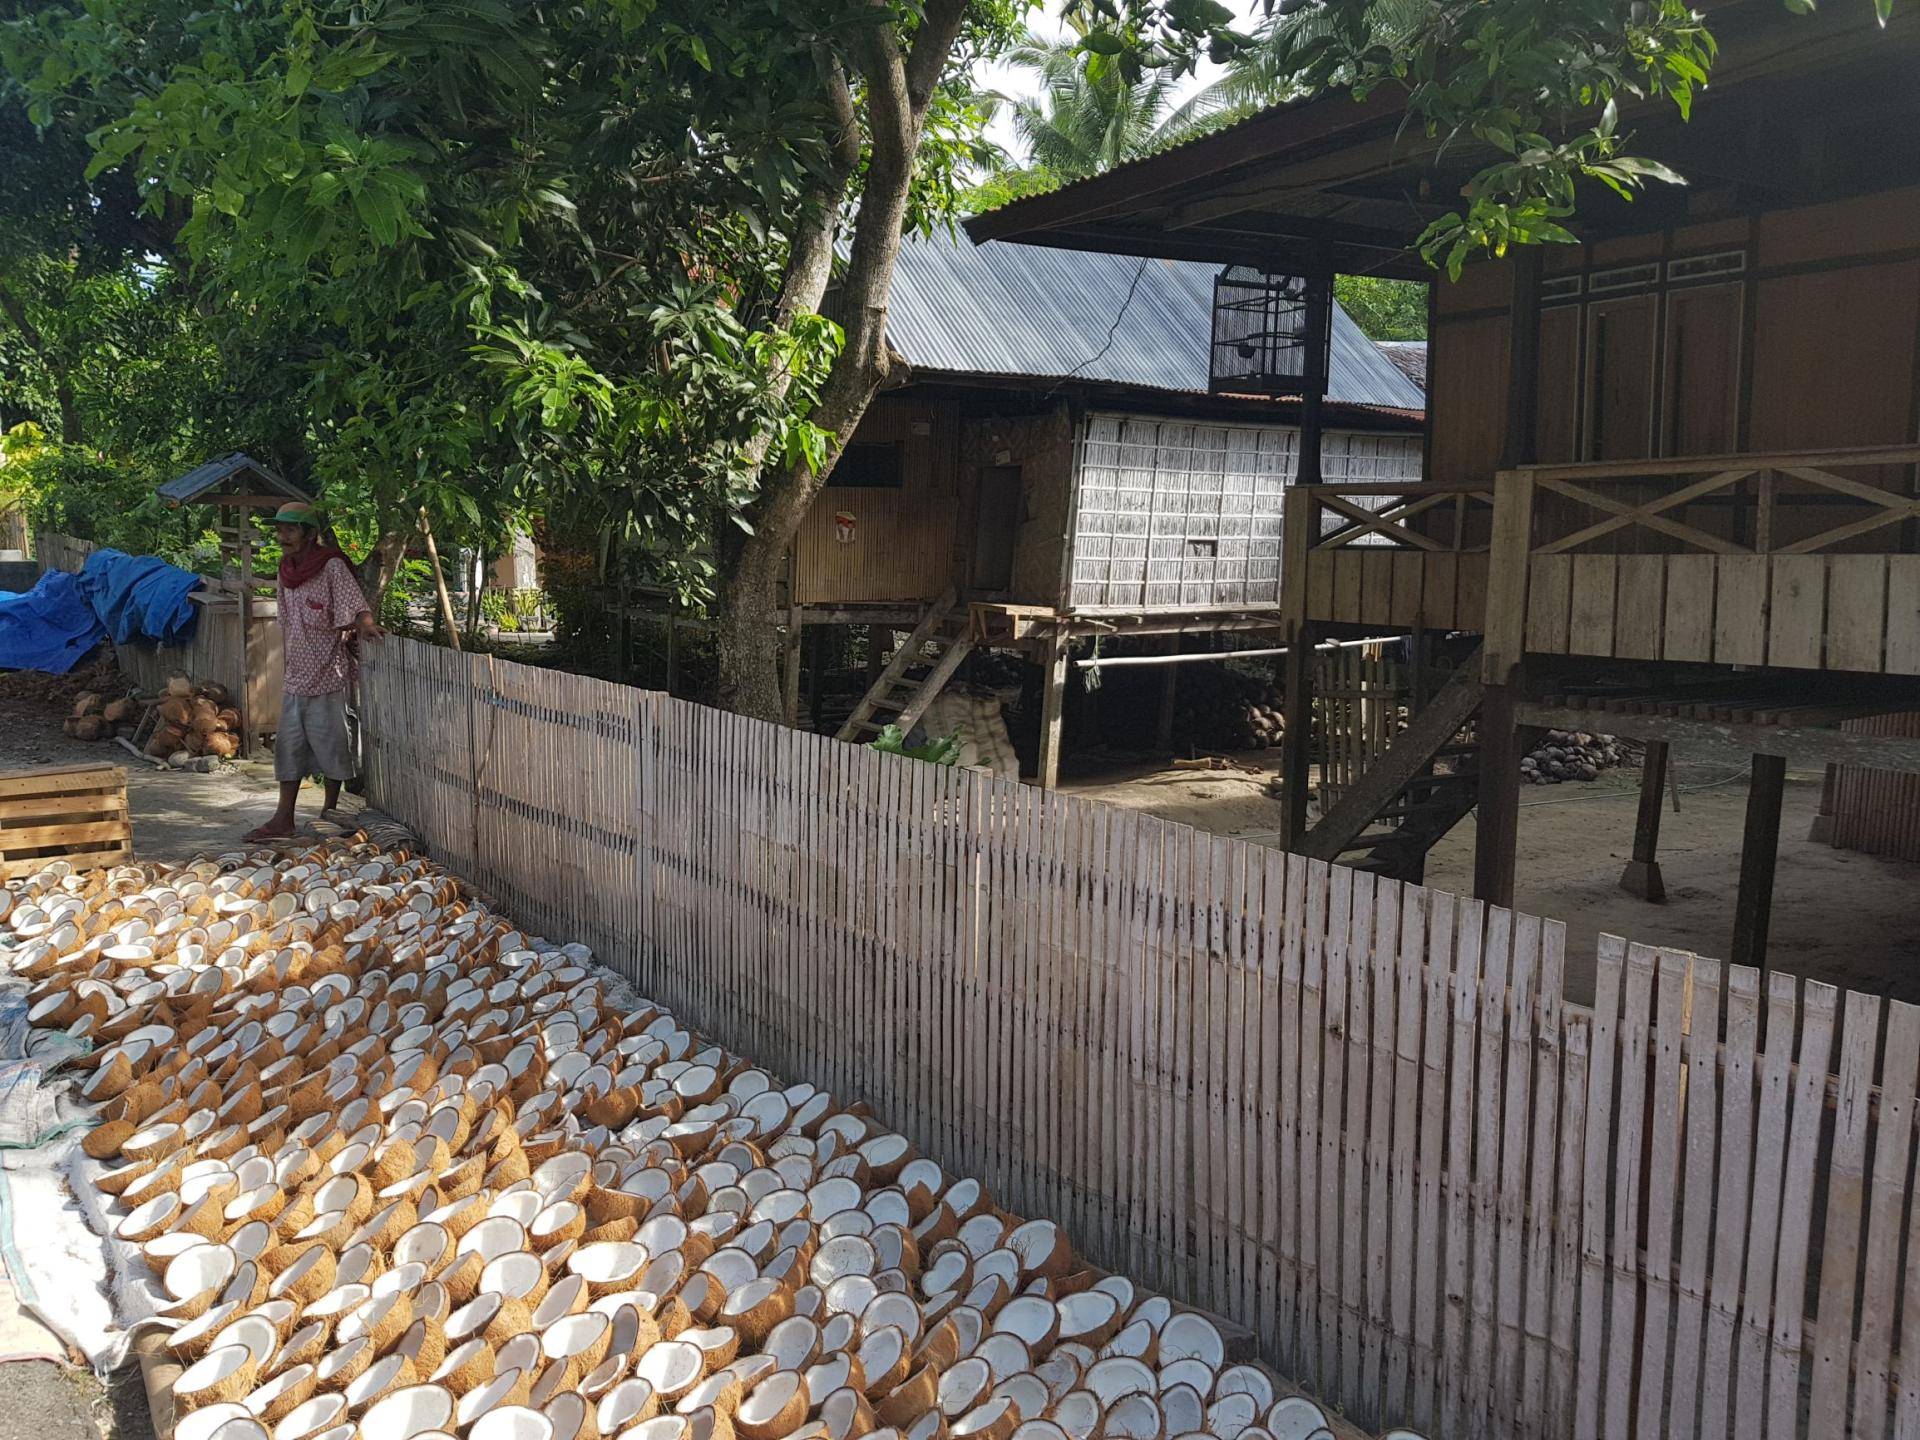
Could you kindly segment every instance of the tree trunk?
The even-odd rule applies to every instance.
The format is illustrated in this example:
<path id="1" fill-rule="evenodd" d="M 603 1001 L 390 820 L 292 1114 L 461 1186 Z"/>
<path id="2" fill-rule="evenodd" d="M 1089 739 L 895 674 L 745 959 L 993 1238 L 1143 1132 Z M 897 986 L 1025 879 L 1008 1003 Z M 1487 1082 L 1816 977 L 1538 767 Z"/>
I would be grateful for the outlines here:
<path id="1" fill-rule="evenodd" d="M 863 35 L 856 49 L 869 115 L 870 152 L 848 264 L 835 309 L 847 339 L 808 418 L 832 437 L 820 469 L 780 464 L 761 470 L 759 499 L 751 510 L 752 530 L 739 544 L 721 587 L 717 654 L 719 703 L 736 712 L 776 722 L 784 718 L 775 627 L 778 580 L 801 522 L 890 370 L 885 335 L 890 289 L 927 107 L 957 37 L 967 0 L 929 0 L 910 52 L 903 54 L 891 30 L 877 25 Z M 795 243 L 795 257 L 817 257 L 819 247 Z"/>
<path id="2" fill-rule="evenodd" d="M 376 617 L 380 614 L 386 593 L 396 578 L 410 539 L 408 532 L 390 529 L 383 532 L 360 566 L 358 576 L 363 594 Z"/>

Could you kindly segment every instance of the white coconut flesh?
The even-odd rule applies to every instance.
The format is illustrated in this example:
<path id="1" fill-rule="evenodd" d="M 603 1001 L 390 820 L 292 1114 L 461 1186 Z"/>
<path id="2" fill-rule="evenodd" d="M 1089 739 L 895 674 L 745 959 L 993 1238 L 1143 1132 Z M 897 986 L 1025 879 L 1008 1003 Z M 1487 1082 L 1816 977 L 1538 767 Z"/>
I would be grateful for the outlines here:
<path id="1" fill-rule="evenodd" d="M 1206 1409 L 1202 1397 L 1191 1385 L 1180 1383 L 1162 1389 L 1158 1398 L 1168 1435 L 1181 1435 L 1202 1430 L 1205 1426 Z"/>
<path id="2" fill-rule="evenodd" d="M 641 1378 L 631 1378 L 618 1383 L 602 1397 L 595 1413 L 596 1423 L 602 1435 L 614 1435 L 642 1419 L 650 1417 L 658 1402 L 651 1383 Z"/>
<path id="3" fill-rule="evenodd" d="M 1224 1361 L 1225 1344 L 1217 1328 L 1204 1316 L 1191 1312 L 1183 1312 L 1172 1316 L 1160 1327 L 1158 1353 L 1162 1364 L 1184 1358 L 1197 1359 L 1217 1370 Z"/>
<path id="4" fill-rule="evenodd" d="M 998 1383 L 992 1394 L 1008 1398 L 1022 1420 L 1041 1417 L 1052 1404 L 1046 1384 L 1033 1371 L 1022 1371 L 1007 1377 Z"/>
<path id="5" fill-rule="evenodd" d="M 553 1426 L 543 1413 L 528 1406 L 501 1406 L 475 1420 L 468 1432 L 468 1440 L 552 1440 Z"/>
<path id="6" fill-rule="evenodd" d="M 249 1414 L 244 1405 L 237 1402 L 216 1402 L 181 1415 L 174 1426 L 175 1440 L 210 1440 L 214 1432 L 228 1420 L 249 1418 Z M 297 1436 L 287 1436 L 283 1440 L 297 1440 Z M 276 1432 L 276 1440 L 282 1439 Z"/>
<path id="7" fill-rule="evenodd" d="M 1306 1396 L 1295 1395 L 1278 1399 L 1267 1414 L 1265 1428 L 1275 1440 L 1308 1440 L 1328 1428 L 1327 1418 L 1322 1408 L 1314 1401 Z"/>
<path id="8" fill-rule="evenodd" d="M 453 1419 L 455 1404 L 454 1396 L 443 1386 L 429 1383 L 409 1386 L 393 1391 L 370 1406 L 360 1420 L 360 1433 L 364 1440 L 414 1440 L 422 1434 L 446 1428 Z"/>
<path id="9" fill-rule="evenodd" d="M 1235 1440 L 1259 1418 L 1259 1407 L 1254 1397 L 1244 1392 L 1236 1392 L 1214 1401 L 1207 1409 L 1204 1428 L 1221 1440 Z"/>

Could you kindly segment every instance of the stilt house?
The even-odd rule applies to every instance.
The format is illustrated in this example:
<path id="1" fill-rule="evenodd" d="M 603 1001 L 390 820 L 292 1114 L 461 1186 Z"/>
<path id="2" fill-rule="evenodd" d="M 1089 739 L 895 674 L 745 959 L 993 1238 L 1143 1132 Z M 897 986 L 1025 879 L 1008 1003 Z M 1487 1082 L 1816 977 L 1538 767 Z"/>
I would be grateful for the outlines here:
<path id="1" fill-rule="evenodd" d="M 1520 758 L 1539 726 L 1613 731 L 1649 744 L 1635 857 L 1622 883 L 1656 895 L 1661 778 L 1668 743 L 1693 735 L 1737 743 L 1754 758 L 1732 959 L 1763 961 L 1783 772 L 1789 761 L 1920 771 L 1914 726 L 1865 721 L 1920 709 L 1920 16 L 1900 5 L 1883 29 L 1869 5 L 1830 5 L 1803 16 L 1773 0 L 1732 0 L 1709 8 L 1721 55 L 1686 124 L 1667 100 L 1627 107 L 1633 146 L 1690 177 L 1625 203 L 1599 190 L 1580 196 L 1577 244 L 1533 248 L 1431 286 L 1428 467 L 1420 481 L 1344 478 L 1324 462 L 1289 493 L 1283 611 L 1289 631 L 1288 825 L 1291 848 L 1417 879 L 1428 845 L 1477 805 L 1477 893 L 1511 903 Z M 1337 271 L 1432 278 L 1410 247 L 1487 154 L 1421 139 L 1389 86 L 1362 102 L 1341 93 L 1272 110 L 1223 132 L 971 221 L 974 238 L 1248 267 L 1324 296 Z M 1301 641 L 1389 629 L 1421 639 L 1470 631 L 1479 651 L 1382 742 L 1359 782 L 1309 826 L 1311 672 Z M 1435 757 L 1477 727 L 1478 776 L 1436 773 Z"/>
<path id="2" fill-rule="evenodd" d="M 893 652 L 840 734 L 865 739 L 890 720 L 908 727 L 976 646 L 1025 650 L 1048 667 L 1041 779 L 1055 776 L 1068 642 L 1083 635 L 1164 635 L 1268 629 L 1279 623 L 1286 488 L 1305 470 L 1362 485 L 1416 483 L 1424 465 L 1424 394 L 1329 300 L 1314 310 L 1293 300 L 1275 307 L 1263 281 L 1249 286 L 1219 265 L 1140 256 L 973 245 L 964 238 L 935 237 L 906 243 L 894 287 L 888 333 L 908 378 L 877 398 L 801 528 L 793 553 L 789 644 L 797 648 L 806 625 L 868 625 L 876 653 Z M 1309 348 L 1328 379 L 1305 395 L 1298 367 Z"/>

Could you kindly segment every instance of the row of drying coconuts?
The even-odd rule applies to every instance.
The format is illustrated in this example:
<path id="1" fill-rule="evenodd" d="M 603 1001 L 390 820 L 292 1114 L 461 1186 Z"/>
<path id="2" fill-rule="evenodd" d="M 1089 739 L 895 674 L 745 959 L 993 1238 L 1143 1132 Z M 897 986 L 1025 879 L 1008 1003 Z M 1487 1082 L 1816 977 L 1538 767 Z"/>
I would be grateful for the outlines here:
<path id="1" fill-rule="evenodd" d="M 1265 1370 L 1231 1363 L 1211 1321 L 1081 1264 L 1053 1222 L 1008 1216 L 976 1180 L 952 1177 L 865 1113 L 702 1042 L 657 1008 L 618 1003 L 584 947 L 530 941 L 421 859 L 343 840 L 285 858 L 266 852 L 74 874 L 55 861 L 0 901 L 13 972 L 30 982 L 31 1020 L 93 1040 L 83 1091 L 103 1117 L 82 1143 L 117 1201 L 115 1231 L 151 1264 L 182 1371 L 173 1386 L 179 1440 L 935 1440 L 1299 1440 L 1324 1433 L 1325 1417 L 1310 1399 L 1279 1395 Z"/>

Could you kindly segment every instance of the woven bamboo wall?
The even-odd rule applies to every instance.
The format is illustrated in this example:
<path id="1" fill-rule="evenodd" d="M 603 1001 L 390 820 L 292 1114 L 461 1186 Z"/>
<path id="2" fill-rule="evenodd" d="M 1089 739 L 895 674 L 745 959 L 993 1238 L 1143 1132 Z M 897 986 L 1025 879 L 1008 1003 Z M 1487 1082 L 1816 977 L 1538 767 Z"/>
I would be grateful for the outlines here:
<path id="1" fill-rule="evenodd" d="M 1920 775 L 1841 765 L 1835 768 L 1831 838 L 1834 847 L 1911 861 L 1920 861 Z M 1884 737 L 1920 738 L 1920 711 L 1848 721 L 1841 727 L 1852 732 Z"/>
<path id="2" fill-rule="evenodd" d="M 529 927 L 586 943 L 689 1025 L 770 1067 L 861 1101 L 949 1169 L 978 1176 L 1010 1211 L 1057 1218 L 1086 1255 L 1248 1326 L 1266 1360 L 1376 1428 L 1409 1421 L 1435 1437 L 1911 1435 L 1920 1423 L 1920 1221 L 1912 1176 L 1920 1007 L 1603 937 L 1592 1009 L 1563 1002 L 1564 926 L 1058 794 L 886 755 L 610 684 L 392 640 L 372 658 L 364 681 L 373 798 Z"/>
<path id="3" fill-rule="evenodd" d="M 1298 430 L 1292 427 L 1205 424 L 1141 416 L 1093 415 L 1086 423 L 1075 512 L 1070 600 L 1073 610 L 1197 609 L 1279 603 L 1285 489 L 1298 473 Z M 1421 479 L 1423 439 L 1418 435 L 1334 431 L 1323 439 L 1323 476 L 1328 482 Z"/>

